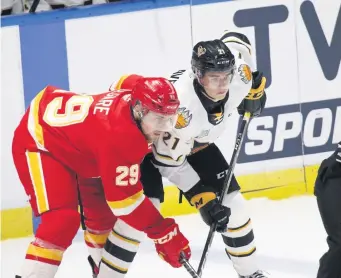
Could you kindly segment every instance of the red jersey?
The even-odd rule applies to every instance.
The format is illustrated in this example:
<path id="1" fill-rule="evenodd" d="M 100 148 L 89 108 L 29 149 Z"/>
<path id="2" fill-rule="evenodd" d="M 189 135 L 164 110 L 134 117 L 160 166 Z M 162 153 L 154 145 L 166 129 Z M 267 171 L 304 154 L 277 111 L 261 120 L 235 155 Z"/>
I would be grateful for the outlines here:
<path id="1" fill-rule="evenodd" d="M 127 90 L 113 91 L 97 95 L 84 95 L 58 89 L 49 85 L 41 91 L 32 101 L 15 132 L 13 143 L 13 151 L 33 151 L 46 152 L 82 177 L 101 177 L 103 184 L 106 198 L 115 215 L 119 216 L 132 226 L 140 230 L 144 230 L 148 227 L 159 221 L 162 216 L 143 193 L 143 189 L 140 180 L 140 164 L 146 154 L 150 151 L 150 147 L 143 134 L 140 130 L 133 117 L 130 104 L 131 91 Z"/>

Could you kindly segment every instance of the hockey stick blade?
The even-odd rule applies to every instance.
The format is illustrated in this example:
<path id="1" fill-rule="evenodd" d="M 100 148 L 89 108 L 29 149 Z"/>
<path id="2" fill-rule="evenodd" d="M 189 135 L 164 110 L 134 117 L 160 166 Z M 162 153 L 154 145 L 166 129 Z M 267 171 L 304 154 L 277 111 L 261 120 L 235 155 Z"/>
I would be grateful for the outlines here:
<path id="1" fill-rule="evenodd" d="M 225 196 L 228 191 L 232 178 L 233 173 L 239 154 L 242 144 L 244 138 L 248 127 L 251 116 L 247 111 L 244 115 L 242 122 L 239 129 L 230 163 L 228 171 L 224 181 L 223 187 L 220 193 L 219 200 L 219 204 L 222 204 Z M 217 227 L 217 223 L 213 223 L 210 228 L 204 248 L 197 271 L 197 275 L 201 276 L 205 265 L 209 250 L 213 241 L 214 235 Z"/>
<path id="2" fill-rule="evenodd" d="M 191 276 L 191 277 L 196 278 L 200 278 L 200 277 L 192 266 L 185 257 L 184 253 L 182 252 L 181 251 L 180 258 L 180 263 L 182 263 L 184 267 Z"/>

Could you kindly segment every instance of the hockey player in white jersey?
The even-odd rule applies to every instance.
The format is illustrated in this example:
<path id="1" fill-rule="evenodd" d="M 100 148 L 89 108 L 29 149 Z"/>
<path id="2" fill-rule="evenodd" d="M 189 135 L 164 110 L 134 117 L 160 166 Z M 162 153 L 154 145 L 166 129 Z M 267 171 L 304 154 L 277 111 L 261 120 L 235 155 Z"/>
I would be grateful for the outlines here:
<path id="1" fill-rule="evenodd" d="M 231 260 L 236 271 L 240 277 L 267 277 L 265 273 L 259 269 L 256 259 L 256 247 L 250 218 L 245 205 L 245 201 L 239 190 L 237 180 L 233 177 L 230 188 L 222 206 L 218 204 L 217 195 L 221 190 L 228 167 L 228 163 L 214 142 L 228 128 L 229 116 L 238 110 L 241 115 L 246 111 L 251 112 L 252 116 L 257 116 L 265 106 L 266 96 L 264 91 L 266 80 L 259 71 L 252 72 L 251 65 L 246 60 L 251 61 L 250 52 L 250 44 L 246 36 L 233 32 L 228 32 L 219 40 L 200 42 L 194 46 L 192 58 L 192 68 L 183 72 L 179 72 L 171 78 L 179 96 L 180 106 L 177 124 L 172 133 L 168 133 L 154 145 L 153 152 L 155 156 L 145 158 L 144 165 L 142 169 L 142 181 L 146 192 L 147 184 L 155 187 L 155 182 L 151 181 L 152 163 L 156 166 L 161 174 L 180 188 L 189 202 L 197 208 L 206 224 L 211 225 L 215 220 L 218 224 L 217 231 L 222 233 L 222 237 L 226 253 Z"/>
<path id="2" fill-rule="evenodd" d="M 163 200 L 164 196 L 162 180 L 162 176 L 177 185 L 189 202 L 197 208 L 206 224 L 210 225 L 214 222 L 218 222 L 217 231 L 221 233 L 223 239 L 222 246 L 231 260 L 236 271 L 240 277 L 249 278 L 268 278 L 259 267 L 256 260 L 256 247 L 250 218 L 245 206 L 245 201 L 240 192 L 240 188 L 234 176 L 223 205 L 219 205 L 217 201 L 217 195 L 221 190 L 228 165 L 224 157 L 214 142 L 229 127 L 228 122 L 230 115 L 238 111 L 241 115 L 246 111 L 255 116 L 259 115 L 263 109 L 266 101 L 266 95 L 264 91 L 266 80 L 260 71 L 253 71 L 250 42 L 245 35 L 235 32 L 226 32 L 220 40 L 198 42 L 193 48 L 192 65 L 190 69 L 177 71 L 170 78 L 176 88 L 180 102 L 180 106 L 177 123 L 172 132 L 165 133 L 153 147 L 153 154 L 146 156 L 141 166 L 141 180 L 143 184 L 145 194 L 158 206 Z M 106 261 L 111 260 L 117 269 L 128 269 L 135 255 L 132 250 L 123 239 L 121 244 L 115 242 L 111 242 L 109 237 L 106 250 L 103 255 Z M 130 88 L 139 77 L 138 75 L 123 76 L 114 88 L 118 89 Z M 125 227 L 124 237 L 129 241 L 133 240 L 135 245 L 143 239 L 142 235 L 131 227 Z M 110 277 L 123 277 L 125 273 L 114 270 Z"/>

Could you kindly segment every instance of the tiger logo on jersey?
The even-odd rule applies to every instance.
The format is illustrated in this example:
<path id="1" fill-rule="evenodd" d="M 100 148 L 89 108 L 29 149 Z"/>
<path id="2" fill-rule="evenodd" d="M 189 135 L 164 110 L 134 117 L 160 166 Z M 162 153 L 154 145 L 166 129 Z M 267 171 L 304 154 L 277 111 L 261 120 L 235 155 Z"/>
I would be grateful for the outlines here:
<path id="1" fill-rule="evenodd" d="M 188 126 L 192 118 L 192 114 L 184 107 L 178 109 L 178 116 L 177 121 L 175 127 L 176 129 L 180 129 L 184 128 Z"/>
<path id="2" fill-rule="evenodd" d="M 245 64 L 241 64 L 238 69 L 238 72 L 241 77 L 241 80 L 246 84 L 247 84 L 251 81 L 252 77 L 252 73 L 250 68 L 249 66 Z"/>

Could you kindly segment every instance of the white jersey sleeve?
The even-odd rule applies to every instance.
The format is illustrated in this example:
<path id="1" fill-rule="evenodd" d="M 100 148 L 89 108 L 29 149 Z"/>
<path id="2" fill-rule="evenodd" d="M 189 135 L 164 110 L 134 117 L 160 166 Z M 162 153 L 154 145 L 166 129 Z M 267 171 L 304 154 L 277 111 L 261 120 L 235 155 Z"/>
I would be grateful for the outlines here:
<path id="1" fill-rule="evenodd" d="M 243 59 L 251 69 L 252 71 L 256 70 L 254 58 L 253 54 L 253 50 L 251 44 L 249 40 L 245 35 L 234 30 L 228 30 L 224 32 L 221 38 L 221 39 L 228 47 L 233 53 L 236 57 L 236 55 L 240 56 L 235 58 Z"/>

